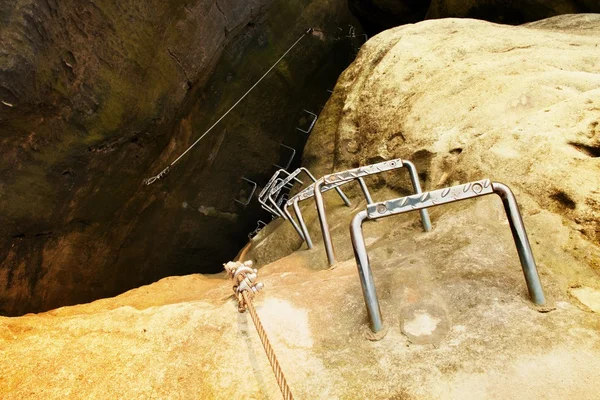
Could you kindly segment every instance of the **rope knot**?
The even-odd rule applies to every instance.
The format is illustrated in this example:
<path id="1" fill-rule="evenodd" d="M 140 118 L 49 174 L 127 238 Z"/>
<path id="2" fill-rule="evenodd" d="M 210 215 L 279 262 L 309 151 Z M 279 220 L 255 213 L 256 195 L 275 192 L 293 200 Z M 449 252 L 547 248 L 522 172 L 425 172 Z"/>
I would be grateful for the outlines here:
<path id="1" fill-rule="evenodd" d="M 239 312 L 244 312 L 248 306 L 244 295 L 244 291 L 247 295 L 247 298 L 251 299 L 254 295 L 264 288 L 264 284 L 261 282 L 257 282 L 258 274 L 257 269 L 252 269 L 253 262 L 249 260 L 243 263 L 239 262 L 229 262 L 224 265 L 224 269 L 234 282 L 233 290 L 235 295 L 238 300 L 238 308 Z"/>

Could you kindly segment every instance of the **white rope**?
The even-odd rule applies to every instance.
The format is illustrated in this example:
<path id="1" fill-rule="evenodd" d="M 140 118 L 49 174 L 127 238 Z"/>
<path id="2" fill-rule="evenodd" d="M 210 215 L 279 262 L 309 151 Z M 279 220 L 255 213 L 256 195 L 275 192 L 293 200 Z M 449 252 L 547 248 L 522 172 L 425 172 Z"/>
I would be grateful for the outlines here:
<path id="1" fill-rule="evenodd" d="M 167 175 L 171 167 L 176 163 L 184 156 L 222 120 L 257 86 L 283 59 L 307 34 L 311 33 L 313 29 L 311 27 L 299 37 L 293 45 L 289 47 L 285 53 L 265 72 L 251 88 L 247 90 L 243 96 L 235 103 L 211 126 L 191 145 L 172 162 L 157 175 L 144 180 L 144 184 L 149 185 L 162 178 Z"/>

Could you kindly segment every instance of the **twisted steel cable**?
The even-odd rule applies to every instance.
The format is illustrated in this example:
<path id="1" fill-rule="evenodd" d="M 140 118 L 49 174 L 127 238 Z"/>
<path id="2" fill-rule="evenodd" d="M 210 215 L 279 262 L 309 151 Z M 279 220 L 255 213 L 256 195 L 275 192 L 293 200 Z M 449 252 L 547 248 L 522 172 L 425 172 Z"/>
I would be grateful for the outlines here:
<path id="1" fill-rule="evenodd" d="M 242 291 L 242 296 L 246 307 L 249 311 L 268 358 L 273 370 L 278 384 L 281 390 L 284 400 L 293 400 L 293 396 L 285 378 L 284 374 L 262 324 L 257 314 L 250 297 L 246 291 Z"/>
<path id="2" fill-rule="evenodd" d="M 216 126 L 246 97 L 250 94 L 255 87 L 283 60 L 286 56 L 302 39 L 313 31 L 313 28 L 308 28 L 285 52 L 244 94 L 215 122 L 197 139 L 173 161 L 158 174 L 143 181 L 144 184 L 148 186 L 160 179 L 165 177 L 169 173 L 171 168 L 194 147 Z"/>

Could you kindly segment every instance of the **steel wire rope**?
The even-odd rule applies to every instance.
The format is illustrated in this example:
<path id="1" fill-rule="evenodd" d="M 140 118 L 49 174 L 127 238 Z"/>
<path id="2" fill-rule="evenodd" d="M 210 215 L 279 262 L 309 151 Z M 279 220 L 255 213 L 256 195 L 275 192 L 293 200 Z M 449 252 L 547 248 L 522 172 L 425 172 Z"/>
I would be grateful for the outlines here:
<path id="1" fill-rule="evenodd" d="M 273 370 L 276 379 L 281 391 L 284 400 L 293 400 L 293 396 L 282 369 L 279 363 L 275 353 L 271 345 L 266 332 L 257 314 L 250 297 L 246 291 L 242 291 L 242 296 L 246 307 L 250 313 L 260 339 L 263 345 L 265 352 Z"/>
<path id="2" fill-rule="evenodd" d="M 245 92 L 236 102 L 193 143 L 165 168 L 161 172 L 154 176 L 146 179 L 142 182 L 146 185 L 150 185 L 167 175 L 171 168 L 194 147 L 216 126 L 261 82 L 286 56 L 304 37 L 312 32 L 314 28 L 309 28 L 296 40 L 274 64 L 258 79 L 256 83 Z"/>

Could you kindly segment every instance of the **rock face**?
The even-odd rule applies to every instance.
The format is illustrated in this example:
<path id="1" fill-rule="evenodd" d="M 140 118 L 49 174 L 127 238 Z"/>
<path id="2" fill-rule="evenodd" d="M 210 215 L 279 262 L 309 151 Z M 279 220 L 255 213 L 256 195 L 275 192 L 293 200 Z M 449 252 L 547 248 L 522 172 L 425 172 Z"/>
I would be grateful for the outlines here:
<path id="1" fill-rule="evenodd" d="M 596 245 L 600 244 L 600 158 L 600 102 L 600 48 L 597 42 L 599 16 L 590 14 L 556 18 L 529 24 L 519 28 L 491 25 L 484 22 L 457 20 L 433 21 L 390 31 L 372 38 L 361 50 L 361 56 L 339 79 L 336 90 L 307 145 L 305 156 L 308 166 L 318 174 L 397 157 L 409 159 L 417 164 L 427 187 L 433 189 L 454 183 L 489 178 L 509 185 L 543 209 L 556 213 L 573 231 Z M 398 187 L 394 177 L 385 178 L 390 186 Z M 590 258 L 589 262 L 600 268 L 598 259 Z M 423 37 L 423 30 L 430 27 L 432 31 Z"/>
<path id="2" fill-rule="evenodd" d="M 167 275 L 218 270 L 222 262 L 232 257 L 256 222 L 256 215 L 236 206 L 232 199 L 240 195 L 241 176 L 247 176 L 259 182 L 279 160 L 282 140 L 301 149 L 305 138 L 289 136 L 302 116 L 302 108 L 318 107 L 338 76 L 352 52 L 322 34 L 306 38 L 262 86 L 263 93 L 253 96 L 179 165 L 178 177 L 145 188 L 141 180 L 157 173 L 198 137 L 221 113 L 234 103 L 307 27 L 314 26 L 326 30 L 347 23 L 350 17 L 343 0 L 321 1 L 155 1 L 35 2 L 26 0 L 0 4 L 0 118 L 2 162 L 0 166 L 0 314 L 13 315 L 110 296 Z M 346 57 L 336 58 L 336 52 L 345 51 Z"/>
<path id="3" fill-rule="evenodd" d="M 353 0 L 348 0 L 351 9 L 371 35 L 399 25 L 417 22 L 425 19 L 457 17 L 480 19 L 495 22 L 515 25 L 547 18 L 562 14 L 587 13 L 600 12 L 600 4 L 593 0 L 533 0 L 515 1 L 493 0 Z"/>
<path id="4" fill-rule="evenodd" d="M 370 40 L 340 79 L 309 142 L 305 164 L 319 174 L 396 156 L 416 161 L 426 190 L 487 177 L 507 183 L 517 195 L 551 312 L 541 312 L 531 305 L 501 201 L 490 196 L 431 209 L 433 231 L 423 233 L 416 212 L 363 225 L 387 334 L 377 343 L 364 339 L 367 318 L 348 234 L 349 221 L 366 203 L 354 192 L 352 208 L 345 207 L 333 193 L 325 196 L 338 264 L 328 269 L 313 203 L 302 208 L 315 243 L 313 251 L 299 250 L 300 241 L 290 225 L 277 219 L 259 233 L 247 255 L 258 264 L 265 289 L 256 298 L 257 310 L 296 398 L 325 399 L 435 399 L 498 398 L 595 399 L 600 391 L 600 281 L 598 274 L 597 208 L 589 204 L 598 200 L 597 130 L 600 81 L 597 39 L 600 16 L 557 17 L 523 27 L 501 26 L 474 20 L 429 21 L 388 31 Z M 0 318 L 0 391 L 6 399 L 41 398 L 281 398 L 276 383 L 249 315 L 237 313 L 229 280 L 194 276 L 168 278 L 112 299 L 15 318 Z M 367 181 L 376 201 L 409 193 L 403 174 L 389 174 Z"/>

